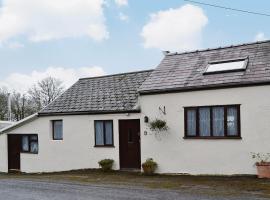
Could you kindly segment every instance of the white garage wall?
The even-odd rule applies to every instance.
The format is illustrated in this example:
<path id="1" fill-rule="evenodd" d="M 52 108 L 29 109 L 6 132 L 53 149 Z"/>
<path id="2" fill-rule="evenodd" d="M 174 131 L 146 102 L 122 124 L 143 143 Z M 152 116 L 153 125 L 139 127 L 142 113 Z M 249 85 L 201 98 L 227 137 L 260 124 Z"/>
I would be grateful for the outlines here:
<path id="1" fill-rule="evenodd" d="M 201 174 L 224 174 L 228 175 L 237 174 L 256 174 L 256 169 L 254 166 L 254 161 L 251 157 L 251 152 L 270 152 L 270 86 L 253 87 L 200 91 L 141 96 L 140 101 L 142 110 L 142 114 L 147 116 L 152 120 L 156 118 L 166 119 L 169 129 L 168 133 L 160 137 L 155 136 L 149 129 L 146 123 L 142 124 L 142 161 L 150 157 L 157 161 L 158 165 L 158 172 L 163 173 L 178 173 Z M 184 106 L 224 105 L 227 104 L 241 104 L 241 128 L 242 140 L 223 139 L 218 140 L 194 139 L 183 139 L 184 133 Z M 165 106 L 167 114 L 163 115 L 159 110 L 159 106 Z M 147 131 L 147 135 L 143 135 L 143 131 Z"/>
<path id="2" fill-rule="evenodd" d="M 112 114 L 110 115 L 91 115 L 48 117 L 41 117 L 18 128 L 10 131 L 10 134 L 38 134 L 39 144 L 39 154 L 33 154 L 21 153 L 21 172 L 46 172 L 63 171 L 88 168 L 98 168 L 98 161 L 102 159 L 110 158 L 115 160 L 114 169 L 119 169 L 119 150 L 118 119 L 139 119 L 141 114 L 130 114 L 128 117 L 127 114 Z M 114 148 L 110 147 L 94 147 L 95 143 L 94 136 L 94 120 L 114 120 Z M 56 120 L 61 118 L 63 121 L 63 140 L 60 141 L 52 140 L 51 120 Z M 0 136 L 0 143 L 5 145 L 1 146 L 1 158 L 0 171 L 7 172 L 7 159 L 6 134 Z"/>
<path id="3" fill-rule="evenodd" d="M 7 145 L 7 136 L 6 134 L 2 134 L 1 136 L 0 134 L 0 172 L 7 172 L 8 170 L 8 160 L 7 156 L 8 154 L 7 150 L 8 152 Z"/>

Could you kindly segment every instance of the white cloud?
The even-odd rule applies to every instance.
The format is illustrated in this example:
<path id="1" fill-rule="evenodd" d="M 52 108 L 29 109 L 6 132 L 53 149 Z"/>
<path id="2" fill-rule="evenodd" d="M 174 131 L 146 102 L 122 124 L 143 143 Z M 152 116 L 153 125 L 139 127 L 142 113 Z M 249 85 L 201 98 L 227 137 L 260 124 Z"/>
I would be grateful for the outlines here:
<path id="1" fill-rule="evenodd" d="M 128 22 L 129 20 L 129 16 L 128 16 L 125 14 L 121 12 L 119 14 L 119 18 L 121 21 Z"/>
<path id="2" fill-rule="evenodd" d="M 29 74 L 17 73 L 10 74 L 8 77 L 1 81 L 0 79 L 0 87 L 6 87 L 10 90 L 16 90 L 22 92 L 27 92 L 29 88 L 30 87 L 34 84 L 43 79 L 49 76 L 60 79 L 63 83 L 65 87 L 69 87 L 70 86 L 78 80 L 79 78 L 97 76 L 103 75 L 105 74 L 104 70 L 100 67 L 95 66 L 93 67 L 88 67 L 74 68 L 52 67 L 48 67 L 46 70 L 42 71 L 33 71 Z"/>
<path id="3" fill-rule="evenodd" d="M 263 32 L 258 32 L 260 33 L 257 33 L 254 39 L 254 41 L 260 41 L 267 40 L 267 38 Z"/>
<path id="4" fill-rule="evenodd" d="M 121 6 L 127 6 L 128 4 L 128 0 L 115 0 L 116 5 Z"/>
<path id="5" fill-rule="evenodd" d="M 8 42 L 7 45 L 8 48 L 13 49 L 17 49 L 25 47 L 24 46 L 24 44 L 17 42 Z"/>
<path id="6" fill-rule="evenodd" d="M 74 38 L 83 36 L 87 36 L 98 41 L 109 38 L 109 34 L 106 28 L 105 19 L 103 12 L 103 0 L 22 0 L 3 0 L 0 10 L 0 41 L 5 41 L 11 38 L 22 35 L 27 37 L 29 40 L 37 42 L 55 39 L 70 38 Z"/>
<path id="7" fill-rule="evenodd" d="M 141 35 L 144 40 L 144 48 L 157 48 L 162 50 L 179 51 L 194 49 L 199 48 L 200 46 L 202 31 L 208 22 L 208 19 L 203 10 L 199 7 L 187 4 L 179 8 L 162 11 L 152 14 L 150 20 L 143 28 Z"/>

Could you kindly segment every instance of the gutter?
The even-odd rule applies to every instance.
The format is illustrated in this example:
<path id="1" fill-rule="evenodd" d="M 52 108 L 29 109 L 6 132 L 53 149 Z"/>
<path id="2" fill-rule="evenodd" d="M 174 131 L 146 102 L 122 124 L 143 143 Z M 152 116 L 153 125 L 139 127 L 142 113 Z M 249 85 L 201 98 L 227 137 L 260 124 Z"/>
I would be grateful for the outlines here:
<path id="1" fill-rule="evenodd" d="M 140 90 L 139 93 L 141 96 L 146 95 L 167 94 L 165 93 L 177 93 L 194 91 L 211 90 L 222 89 L 231 88 L 250 87 L 259 86 L 270 85 L 270 81 L 263 81 L 259 82 L 255 82 L 237 83 L 233 83 L 227 84 L 229 83 L 216 85 L 197 86 L 186 87 L 174 88 L 163 89 L 145 90 Z"/>
<path id="2" fill-rule="evenodd" d="M 58 116 L 75 115 L 91 115 L 108 114 L 118 114 L 123 113 L 121 114 L 128 113 L 139 113 L 142 111 L 138 110 L 125 110 L 115 111 L 106 110 L 102 111 L 81 111 L 65 112 L 42 112 L 38 113 L 38 117 L 51 116 Z"/>

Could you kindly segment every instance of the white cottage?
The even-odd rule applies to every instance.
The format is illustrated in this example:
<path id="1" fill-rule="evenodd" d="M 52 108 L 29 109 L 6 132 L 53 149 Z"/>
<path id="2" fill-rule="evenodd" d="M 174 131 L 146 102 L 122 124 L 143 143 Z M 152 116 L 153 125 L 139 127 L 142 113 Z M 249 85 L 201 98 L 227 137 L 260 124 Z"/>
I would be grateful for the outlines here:
<path id="1" fill-rule="evenodd" d="M 270 153 L 270 41 L 260 42 L 220 48 L 181 53 L 167 54 L 158 67 L 154 70 L 135 72 L 92 78 L 81 79 L 56 100 L 40 112 L 10 127 L 3 130 L 0 136 L 0 171 L 6 172 L 13 170 L 19 170 L 25 172 L 46 172 L 63 171 L 98 167 L 98 161 L 105 158 L 110 158 L 115 160 L 114 169 L 140 169 L 141 162 L 151 157 L 158 163 L 158 173 L 217 174 L 221 175 L 244 174 L 255 174 L 254 161 L 251 157 L 251 152 Z M 154 132 L 149 128 L 149 122 L 157 119 L 167 121 L 168 131 Z"/>

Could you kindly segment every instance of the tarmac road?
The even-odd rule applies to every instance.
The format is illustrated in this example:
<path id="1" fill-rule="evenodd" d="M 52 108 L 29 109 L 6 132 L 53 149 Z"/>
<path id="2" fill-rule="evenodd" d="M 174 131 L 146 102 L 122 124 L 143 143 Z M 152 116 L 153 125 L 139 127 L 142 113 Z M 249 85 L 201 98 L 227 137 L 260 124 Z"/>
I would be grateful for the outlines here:
<path id="1" fill-rule="evenodd" d="M 209 200 L 226 200 L 230 199 L 235 200 L 262 200 L 265 198 L 256 198 L 249 196 L 229 197 L 221 197 L 213 196 L 215 197 L 198 195 L 195 193 L 190 194 L 188 193 L 184 193 L 178 190 L 154 189 L 133 187 L 112 185 L 100 185 L 78 184 L 70 182 L 51 182 L 47 181 L 27 180 L 9 179 L 0 179 L 0 200 L 147 200 Z"/>

